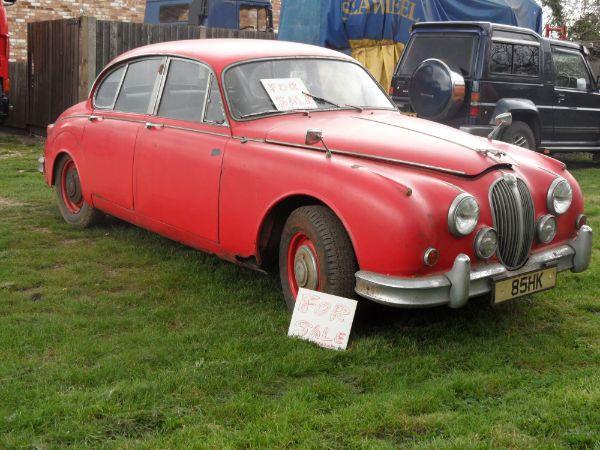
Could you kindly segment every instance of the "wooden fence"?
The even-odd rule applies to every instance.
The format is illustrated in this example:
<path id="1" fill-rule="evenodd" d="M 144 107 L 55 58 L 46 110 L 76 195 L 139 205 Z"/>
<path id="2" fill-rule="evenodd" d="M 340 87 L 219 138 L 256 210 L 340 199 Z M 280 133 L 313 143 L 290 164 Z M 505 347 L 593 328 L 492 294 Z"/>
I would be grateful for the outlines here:
<path id="1" fill-rule="evenodd" d="M 28 63 L 11 63 L 12 84 L 11 101 L 14 107 L 7 125 L 41 132 L 70 106 L 86 98 L 95 78 L 110 60 L 126 51 L 149 44 L 168 41 L 189 39 L 232 38 L 275 39 L 274 33 L 246 30 L 221 29 L 182 25 L 155 25 L 97 20 L 91 17 L 28 23 Z"/>

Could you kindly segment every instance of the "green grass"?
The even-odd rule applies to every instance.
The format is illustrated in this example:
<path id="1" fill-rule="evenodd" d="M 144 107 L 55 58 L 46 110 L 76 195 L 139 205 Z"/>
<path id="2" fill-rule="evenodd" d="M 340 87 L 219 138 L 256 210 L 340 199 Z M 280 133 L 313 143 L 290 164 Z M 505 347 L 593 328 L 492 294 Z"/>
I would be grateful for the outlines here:
<path id="1" fill-rule="evenodd" d="M 264 447 L 337 448 L 600 448 L 600 246 L 595 244 L 593 268 L 583 275 L 562 274 L 558 288 L 493 309 L 483 302 L 472 302 L 462 310 L 401 311 L 375 307 L 359 310 L 348 352 L 334 352 L 285 337 L 289 321 L 276 276 L 265 276 L 221 261 L 116 220 L 89 230 L 72 229 L 59 216 L 52 193 L 35 169 L 41 147 L 7 136 L 0 138 L 0 448 L 217 448 Z M 576 160 L 574 172 L 585 192 L 590 225 L 600 230 L 600 166 Z"/>

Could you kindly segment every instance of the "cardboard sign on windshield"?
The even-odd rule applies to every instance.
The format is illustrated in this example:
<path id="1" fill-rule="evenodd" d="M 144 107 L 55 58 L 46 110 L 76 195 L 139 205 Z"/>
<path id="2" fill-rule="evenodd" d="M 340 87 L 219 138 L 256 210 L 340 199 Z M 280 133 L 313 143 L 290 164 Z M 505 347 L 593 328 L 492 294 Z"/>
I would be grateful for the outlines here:
<path id="1" fill-rule="evenodd" d="M 305 289 L 300 289 L 297 298 L 289 330 L 288 336 L 295 337 L 313 342 L 322 347 L 337 350 L 346 350 L 357 305 L 357 301 Z"/>
<path id="2" fill-rule="evenodd" d="M 279 79 L 262 79 L 260 80 L 273 103 L 278 111 L 286 111 L 300 109 L 316 109 L 317 106 L 313 98 L 304 94 L 308 91 L 302 79 L 298 78 L 283 78 Z"/>

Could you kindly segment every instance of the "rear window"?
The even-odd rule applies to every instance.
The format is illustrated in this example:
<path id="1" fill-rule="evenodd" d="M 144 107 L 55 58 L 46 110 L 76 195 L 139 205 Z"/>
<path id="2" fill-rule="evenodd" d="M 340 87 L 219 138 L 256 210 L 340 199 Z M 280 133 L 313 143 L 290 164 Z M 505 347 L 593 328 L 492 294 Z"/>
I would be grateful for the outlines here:
<path id="1" fill-rule="evenodd" d="M 176 4 L 174 5 L 165 5 L 160 7 L 159 14 L 159 23 L 179 23 L 183 22 L 186 23 L 189 21 L 189 4 Z"/>
<path id="2" fill-rule="evenodd" d="M 442 60 L 452 68 L 459 71 L 462 75 L 467 77 L 471 75 L 478 42 L 478 36 L 464 34 L 458 35 L 436 34 L 427 35 L 421 34 L 414 37 L 410 42 L 397 73 L 407 75 L 411 75 L 420 63 L 427 59 L 434 58 Z"/>

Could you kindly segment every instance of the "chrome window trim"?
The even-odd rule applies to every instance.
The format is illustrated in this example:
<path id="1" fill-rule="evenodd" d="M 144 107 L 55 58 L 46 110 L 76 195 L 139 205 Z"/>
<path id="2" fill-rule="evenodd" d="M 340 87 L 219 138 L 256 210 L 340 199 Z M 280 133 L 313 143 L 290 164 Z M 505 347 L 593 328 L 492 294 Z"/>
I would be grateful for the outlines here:
<path id="1" fill-rule="evenodd" d="M 151 56 L 143 55 L 145 56 L 137 57 L 127 61 L 127 74 L 131 65 L 136 63 L 145 61 L 162 59 L 164 65 L 164 57 L 160 56 Z M 122 88 L 125 80 L 126 74 L 125 74 L 122 81 L 113 106 L 112 111 L 127 114 L 148 115 L 149 107 L 146 113 L 141 113 L 129 111 L 124 111 L 116 109 L 116 104 L 121 93 Z M 156 94 L 157 84 L 159 76 L 155 81 L 153 90 L 151 94 L 149 105 L 152 105 L 152 100 Z M 96 87 L 96 94 L 98 90 Z"/>
<path id="2" fill-rule="evenodd" d="M 539 41 L 531 41 L 516 39 L 507 38 L 499 37 L 492 37 L 492 42 L 497 42 L 513 44 L 531 46 L 540 47 L 541 45 Z"/>
<path id="3" fill-rule="evenodd" d="M 230 70 L 241 65 L 264 61 L 277 60 L 292 60 L 303 59 L 326 60 L 345 62 L 357 65 L 369 76 L 388 100 L 392 106 L 389 108 L 371 108 L 365 107 L 364 110 L 375 110 L 398 111 L 398 110 L 390 96 L 376 80 L 372 74 L 367 70 L 357 61 L 335 56 L 316 56 L 305 55 L 301 56 L 288 56 L 266 57 L 256 58 L 235 62 L 227 66 L 222 70 L 221 77 L 221 82 L 223 87 L 222 91 L 225 98 L 230 117 L 239 122 L 246 122 L 267 117 L 296 113 L 299 111 L 282 111 L 278 113 L 267 113 L 262 115 L 246 118 L 241 118 L 234 115 L 231 107 L 231 103 L 228 94 L 225 81 L 225 77 Z M 309 110 L 310 113 L 315 113 L 328 111 L 324 109 Z M 333 111 L 339 111 L 342 109 L 333 109 Z M 332 112 L 332 109 L 327 110 Z"/>

